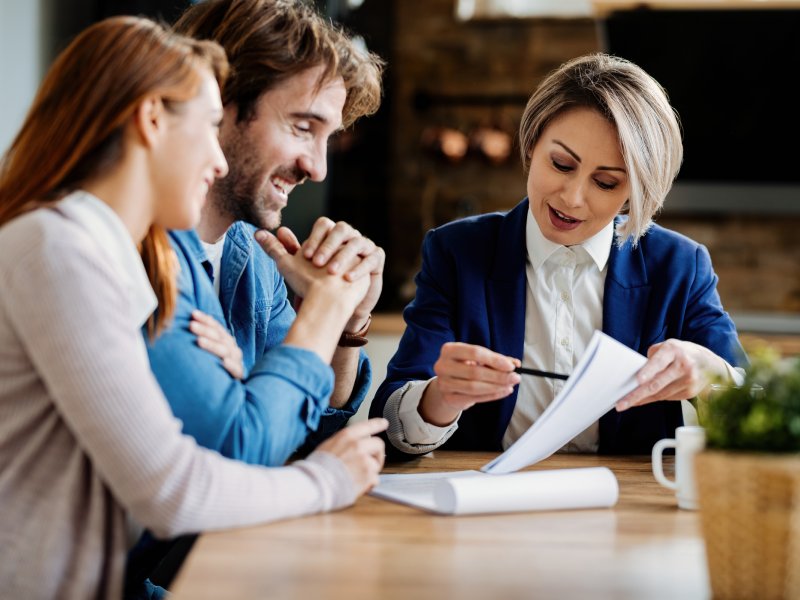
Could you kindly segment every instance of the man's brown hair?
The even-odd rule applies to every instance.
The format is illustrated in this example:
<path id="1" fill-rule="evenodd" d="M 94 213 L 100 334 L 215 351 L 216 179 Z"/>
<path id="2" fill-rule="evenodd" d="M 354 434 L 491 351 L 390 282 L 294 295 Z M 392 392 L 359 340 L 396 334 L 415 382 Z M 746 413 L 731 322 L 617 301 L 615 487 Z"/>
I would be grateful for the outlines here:
<path id="1" fill-rule="evenodd" d="M 343 29 L 321 16 L 317 10 L 302 0 L 207 0 L 189 8 L 173 27 L 178 32 L 199 39 L 212 39 L 224 47 L 232 70 L 223 93 L 223 104 L 233 103 L 237 108 L 237 121 L 244 121 L 253 117 L 256 103 L 262 94 L 291 77 L 322 64 L 325 68 L 318 87 L 335 77 L 342 77 L 347 95 L 343 111 L 343 126 L 347 127 L 360 117 L 374 113 L 379 107 L 381 96 L 381 76 L 384 63 L 378 56 L 359 47 Z"/>

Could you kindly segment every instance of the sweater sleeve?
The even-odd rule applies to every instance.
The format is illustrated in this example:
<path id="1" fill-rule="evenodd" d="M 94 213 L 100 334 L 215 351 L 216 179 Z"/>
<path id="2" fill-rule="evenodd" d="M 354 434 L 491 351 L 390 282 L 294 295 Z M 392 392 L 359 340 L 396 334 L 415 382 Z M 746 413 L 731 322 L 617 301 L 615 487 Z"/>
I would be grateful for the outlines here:
<path id="1" fill-rule="evenodd" d="M 149 366 L 140 330 L 131 323 L 125 291 L 108 263 L 97 255 L 97 248 L 67 235 L 30 252 L 7 272 L 6 283 L 11 291 L 6 309 L 33 365 L 47 388 L 55 406 L 93 466 L 119 502 L 137 521 L 161 536 L 248 525 L 338 508 L 352 503 L 357 493 L 343 464 L 333 455 L 319 452 L 286 468 L 255 467 L 232 461 L 197 446 L 191 438 L 180 433 L 180 422 L 173 417 Z"/>

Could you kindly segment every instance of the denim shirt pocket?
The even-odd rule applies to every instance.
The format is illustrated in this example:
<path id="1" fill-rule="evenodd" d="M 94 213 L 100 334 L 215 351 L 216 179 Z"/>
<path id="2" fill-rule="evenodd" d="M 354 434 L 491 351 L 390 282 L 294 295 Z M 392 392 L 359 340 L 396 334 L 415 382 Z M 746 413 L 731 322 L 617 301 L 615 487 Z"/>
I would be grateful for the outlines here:
<path id="1" fill-rule="evenodd" d="M 257 297 L 254 303 L 253 312 L 253 317 L 256 330 L 263 333 L 268 327 L 272 308 L 272 303 L 267 300 L 272 300 L 262 297 Z"/>

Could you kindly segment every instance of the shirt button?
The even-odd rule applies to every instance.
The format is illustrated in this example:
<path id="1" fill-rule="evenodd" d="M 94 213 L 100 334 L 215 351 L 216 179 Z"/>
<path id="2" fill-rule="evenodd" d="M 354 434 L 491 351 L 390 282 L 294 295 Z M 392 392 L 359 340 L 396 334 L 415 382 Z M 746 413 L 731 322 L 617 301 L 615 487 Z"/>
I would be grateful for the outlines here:
<path id="1" fill-rule="evenodd" d="M 564 347 L 568 347 L 569 345 L 569 340 L 566 338 L 562 338 L 561 341 L 561 345 Z"/>
<path id="2" fill-rule="evenodd" d="M 564 302 L 568 301 L 570 296 L 569 295 L 566 291 L 562 291 L 561 294 L 561 298 Z"/>

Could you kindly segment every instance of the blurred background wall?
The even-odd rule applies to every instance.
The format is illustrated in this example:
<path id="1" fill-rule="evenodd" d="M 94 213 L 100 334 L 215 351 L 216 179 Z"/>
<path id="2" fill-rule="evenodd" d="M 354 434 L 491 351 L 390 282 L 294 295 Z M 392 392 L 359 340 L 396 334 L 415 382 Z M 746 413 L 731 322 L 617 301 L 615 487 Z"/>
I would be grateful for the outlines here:
<path id="1" fill-rule="evenodd" d="M 319 8 L 363 38 L 365 45 L 388 60 L 385 100 L 380 111 L 332 141 L 328 180 L 322 184 L 306 184 L 293 193 L 284 220 L 302 236 L 320 213 L 349 221 L 385 248 L 388 256 L 382 311 L 399 311 L 413 295 L 421 240 L 429 228 L 463 216 L 512 208 L 525 194 L 525 178 L 519 162 L 516 131 L 527 97 L 548 72 L 569 58 L 588 52 L 607 49 L 637 61 L 664 83 L 685 123 L 685 167 L 657 222 L 685 233 L 708 246 L 720 277 L 719 292 L 743 331 L 800 333 L 800 192 L 800 176 L 794 146 L 800 132 L 789 88 L 800 57 L 795 33 L 800 26 L 800 12 L 775 1 L 759 2 L 760 8 L 742 10 L 743 1 L 729 3 L 735 10 L 648 10 L 643 2 L 507 1 L 505 13 L 502 0 L 318 0 Z M 0 147 L 5 148 L 19 125 L 46 65 L 75 33 L 95 20 L 114 14 L 143 14 L 172 22 L 189 1 L 42 0 L 27 2 L 0 0 Z"/>
<path id="2" fill-rule="evenodd" d="M 13 0 L 0 0 L 0 151 L 4 150 L 10 143 L 21 122 L 38 86 L 45 63 L 45 37 L 42 26 L 43 12 L 39 2 L 17 2 Z"/>

